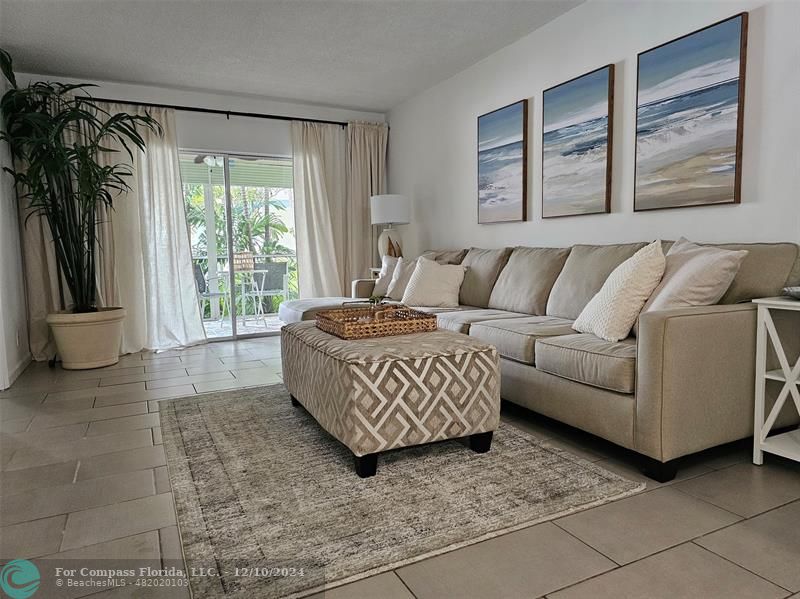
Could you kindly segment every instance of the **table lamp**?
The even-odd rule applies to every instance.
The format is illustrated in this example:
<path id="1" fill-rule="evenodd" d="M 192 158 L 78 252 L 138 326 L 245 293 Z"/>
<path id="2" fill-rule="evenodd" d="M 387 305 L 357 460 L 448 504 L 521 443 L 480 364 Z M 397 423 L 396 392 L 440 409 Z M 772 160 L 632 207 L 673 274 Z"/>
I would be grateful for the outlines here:
<path id="1" fill-rule="evenodd" d="M 378 252 L 381 257 L 388 254 L 390 243 L 400 248 L 400 237 L 398 232 L 393 229 L 393 225 L 410 223 L 410 201 L 408 197 L 396 194 L 383 194 L 370 197 L 371 225 L 389 225 L 381 233 L 378 240 Z"/>

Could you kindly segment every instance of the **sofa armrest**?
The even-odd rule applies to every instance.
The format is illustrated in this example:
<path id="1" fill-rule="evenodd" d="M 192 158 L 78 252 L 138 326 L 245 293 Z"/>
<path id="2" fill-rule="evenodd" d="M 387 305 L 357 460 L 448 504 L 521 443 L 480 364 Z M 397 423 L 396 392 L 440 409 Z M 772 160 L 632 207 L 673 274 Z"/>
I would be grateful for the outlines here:
<path id="1" fill-rule="evenodd" d="M 371 297 L 375 283 L 375 279 L 357 279 L 352 281 L 351 293 L 351 297 L 355 299 Z"/>
<path id="2" fill-rule="evenodd" d="M 648 312 L 640 316 L 638 338 L 636 406 L 634 428 L 634 442 L 636 450 L 662 462 L 747 436 L 752 431 L 754 395 L 756 329 L 756 306 L 751 303 L 732 305 L 719 305 Z"/>

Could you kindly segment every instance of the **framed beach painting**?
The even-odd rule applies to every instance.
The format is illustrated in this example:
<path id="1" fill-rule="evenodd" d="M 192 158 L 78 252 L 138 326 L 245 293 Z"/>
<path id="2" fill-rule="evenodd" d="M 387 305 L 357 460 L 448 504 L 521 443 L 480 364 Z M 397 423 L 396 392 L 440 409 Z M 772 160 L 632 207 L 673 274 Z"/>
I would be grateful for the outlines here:
<path id="1" fill-rule="evenodd" d="M 549 218 L 576 215 L 606 213 L 610 211 L 614 65 L 609 65 L 543 91 L 542 218 Z"/>
<path id="2" fill-rule="evenodd" d="M 481 224 L 522 221 L 527 219 L 527 100 L 523 100 L 478 117 L 478 223 Z"/>
<path id="3" fill-rule="evenodd" d="M 638 79 L 635 194 L 634 209 L 638 211 L 740 202 L 742 141 L 747 30 L 747 12 L 735 16 L 642 53 L 638 56 Z"/>

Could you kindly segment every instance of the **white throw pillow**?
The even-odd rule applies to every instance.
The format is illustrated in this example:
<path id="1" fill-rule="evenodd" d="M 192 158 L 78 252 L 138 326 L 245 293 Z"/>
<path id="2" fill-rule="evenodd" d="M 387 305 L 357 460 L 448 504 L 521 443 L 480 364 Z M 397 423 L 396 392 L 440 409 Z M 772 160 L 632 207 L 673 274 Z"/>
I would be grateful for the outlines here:
<path id="1" fill-rule="evenodd" d="M 403 258 L 399 258 L 393 273 L 392 279 L 389 285 L 387 292 L 388 298 L 399 301 L 402 300 L 407 285 L 413 273 L 416 266 L 416 260 L 408 260 Z"/>
<path id="2" fill-rule="evenodd" d="M 579 332 L 590 333 L 609 341 L 616 342 L 628 336 L 643 306 L 662 278 L 665 267 L 665 259 L 659 239 L 637 252 L 630 258 L 618 266 L 609 276 L 601 289 L 589 302 L 573 324 L 573 328 Z"/>
<path id="3" fill-rule="evenodd" d="M 641 312 L 696 306 L 715 305 L 728 290 L 748 253 L 746 250 L 736 251 L 700 245 L 691 242 L 683 238 L 675 242 L 666 255 L 666 264 L 663 279 L 643 308 Z M 634 331 L 638 330 L 638 321 Z"/>
<path id="4" fill-rule="evenodd" d="M 382 264 L 380 273 L 375 283 L 372 295 L 375 296 L 384 296 L 388 295 L 388 290 L 399 258 L 386 255 L 382 256 Z"/>
<path id="5" fill-rule="evenodd" d="M 464 277 L 466 267 L 458 265 L 443 265 L 420 256 L 402 297 L 402 302 L 408 306 L 431 307 L 459 307 L 459 293 Z"/>

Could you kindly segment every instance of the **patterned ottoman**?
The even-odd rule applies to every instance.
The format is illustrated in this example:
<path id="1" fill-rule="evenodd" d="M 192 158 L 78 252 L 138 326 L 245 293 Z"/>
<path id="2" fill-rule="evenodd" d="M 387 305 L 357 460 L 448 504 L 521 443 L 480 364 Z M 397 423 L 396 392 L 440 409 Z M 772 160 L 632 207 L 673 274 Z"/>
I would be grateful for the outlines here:
<path id="1" fill-rule="evenodd" d="M 433 332 L 350 341 L 340 339 L 317 329 L 314 322 L 300 322 L 284 326 L 281 331 L 283 378 L 295 405 L 301 403 L 323 428 L 349 448 L 354 455 L 357 474 L 362 477 L 375 475 L 377 465 L 377 453 L 391 449 L 468 436 L 471 449 L 481 453 L 489 450 L 493 432 L 499 424 L 500 400 L 499 360 L 495 348 L 462 334 L 441 330 Z"/>

